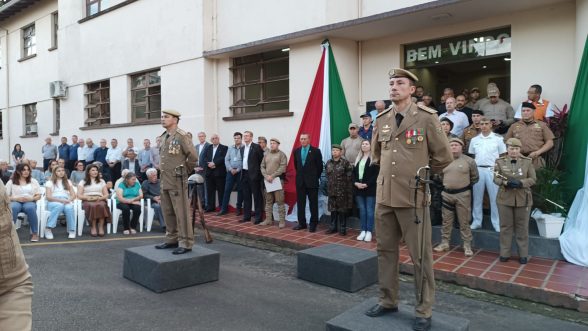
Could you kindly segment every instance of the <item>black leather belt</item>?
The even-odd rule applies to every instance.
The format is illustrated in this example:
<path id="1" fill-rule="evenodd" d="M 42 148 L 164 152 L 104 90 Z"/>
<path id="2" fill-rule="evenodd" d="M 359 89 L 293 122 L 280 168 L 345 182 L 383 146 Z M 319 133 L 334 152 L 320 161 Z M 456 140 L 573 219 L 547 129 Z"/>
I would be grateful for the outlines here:
<path id="1" fill-rule="evenodd" d="M 494 166 L 484 165 L 479 165 L 476 167 L 486 168 L 490 168 Z"/>
<path id="2" fill-rule="evenodd" d="M 450 194 L 455 194 L 465 192 L 469 190 L 470 190 L 470 186 L 468 186 L 458 189 L 450 189 L 444 188 L 443 191 Z"/>

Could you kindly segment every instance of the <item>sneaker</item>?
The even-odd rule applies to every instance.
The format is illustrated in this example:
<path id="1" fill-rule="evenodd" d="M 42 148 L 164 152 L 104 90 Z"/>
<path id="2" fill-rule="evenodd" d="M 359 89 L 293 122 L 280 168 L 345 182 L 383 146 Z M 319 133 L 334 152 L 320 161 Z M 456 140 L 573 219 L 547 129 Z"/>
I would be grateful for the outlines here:
<path id="1" fill-rule="evenodd" d="M 365 239 L 366 235 L 366 231 L 361 231 L 357 238 L 358 241 L 363 241 Z"/>
<path id="2" fill-rule="evenodd" d="M 372 233 L 369 231 L 367 231 L 364 239 L 365 242 L 371 242 L 372 238 Z"/>
<path id="3" fill-rule="evenodd" d="M 68 232 L 68 239 L 74 239 L 76 238 L 76 234 L 75 231 L 71 231 L 73 232 Z"/>
<path id="4" fill-rule="evenodd" d="M 32 234 L 31 237 L 30 241 L 33 242 L 38 242 L 39 240 L 39 238 L 37 234 Z"/>
<path id="5" fill-rule="evenodd" d="M 53 240 L 54 238 L 53 233 L 52 235 L 52 230 L 48 228 L 45 231 L 45 238 L 49 240 Z"/>

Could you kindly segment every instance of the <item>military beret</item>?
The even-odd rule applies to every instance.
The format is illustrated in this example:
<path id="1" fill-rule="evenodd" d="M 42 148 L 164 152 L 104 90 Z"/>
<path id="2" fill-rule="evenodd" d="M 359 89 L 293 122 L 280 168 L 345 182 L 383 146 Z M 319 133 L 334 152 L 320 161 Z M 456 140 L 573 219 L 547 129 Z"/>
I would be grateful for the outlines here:
<path id="1" fill-rule="evenodd" d="M 472 116 L 473 114 L 477 114 L 483 116 L 484 116 L 484 115 L 483 111 L 477 109 L 472 111 Z"/>
<path id="2" fill-rule="evenodd" d="M 277 143 L 278 144 L 280 144 L 280 141 L 276 138 L 271 138 L 270 141 L 273 141 Z"/>
<path id="3" fill-rule="evenodd" d="M 332 148 L 339 149 L 339 150 L 343 150 L 342 146 L 338 144 L 332 144 Z"/>
<path id="4" fill-rule="evenodd" d="M 179 118 L 181 117 L 181 115 L 178 111 L 170 109 L 166 109 L 161 111 L 162 113 L 166 114 Z"/>
<path id="5" fill-rule="evenodd" d="M 455 137 L 450 139 L 449 138 L 449 143 L 455 142 L 460 144 L 460 145 L 464 146 L 464 142 L 459 138 Z"/>
<path id="6" fill-rule="evenodd" d="M 358 125 L 354 123 L 350 123 L 348 127 L 349 129 L 354 128 L 358 129 L 359 127 Z"/>
<path id="7" fill-rule="evenodd" d="M 409 71 L 403 69 L 397 68 L 391 68 L 389 72 L 389 77 L 390 79 L 394 78 L 398 78 L 402 77 L 407 78 L 413 81 L 414 82 L 418 82 L 419 80 L 417 76 Z"/>
<path id="8" fill-rule="evenodd" d="M 506 145 L 516 147 L 522 147 L 522 144 L 520 140 L 516 138 L 509 138 L 506 143 Z"/>
<path id="9" fill-rule="evenodd" d="M 535 105 L 533 103 L 527 102 L 523 102 L 522 104 L 522 108 L 525 108 L 536 109 Z"/>

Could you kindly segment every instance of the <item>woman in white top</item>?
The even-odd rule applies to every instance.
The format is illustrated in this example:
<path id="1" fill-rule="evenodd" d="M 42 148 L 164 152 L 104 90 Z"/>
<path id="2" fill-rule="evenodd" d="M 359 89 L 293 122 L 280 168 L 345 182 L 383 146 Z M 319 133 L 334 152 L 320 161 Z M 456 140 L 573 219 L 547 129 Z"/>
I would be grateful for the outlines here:
<path id="1" fill-rule="evenodd" d="M 31 175 L 31 169 L 29 165 L 21 163 L 17 165 L 15 171 L 12 176 L 12 179 L 7 182 L 6 187 L 6 191 L 10 199 L 12 212 L 13 222 L 16 223 L 18 214 L 23 211 L 27 216 L 30 227 L 32 233 L 31 238 L 31 242 L 38 242 L 38 220 L 36 212 L 37 202 L 41 197 L 40 188 L 39 183 Z"/>
<path id="2" fill-rule="evenodd" d="M 101 237 L 104 236 L 104 223 L 110 223 L 112 218 L 111 213 L 107 204 L 107 200 L 109 196 L 106 184 L 99 176 L 99 169 L 97 165 L 91 164 L 86 167 L 86 174 L 85 178 L 78 186 L 78 198 L 83 201 L 82 206 L 85 212 L 85 217 L 90 221 L 91 227 L 91 236 L 96 237 L 97 235 Z"/>
<path id="3" fill-rule="evenodd" d="M 74 214 L 74 207 L 73 203 L 76 196 L 71 182 L 65 177 L 65 169 L 61 166 L 57 166 L 54 170 L 50 181 L 45 184 L 46 188 L 46 198 L 48 202 L 47 207 L 50 213 L 45 230 L 45 237 L 50 240 L 54 238 L 51 230 L 56 226 L 58 216 L 62 213 L 64 213 L 66 217 L 68 236 L 69 239 L 74 239 L 75 237 L 76 224 Z"/>

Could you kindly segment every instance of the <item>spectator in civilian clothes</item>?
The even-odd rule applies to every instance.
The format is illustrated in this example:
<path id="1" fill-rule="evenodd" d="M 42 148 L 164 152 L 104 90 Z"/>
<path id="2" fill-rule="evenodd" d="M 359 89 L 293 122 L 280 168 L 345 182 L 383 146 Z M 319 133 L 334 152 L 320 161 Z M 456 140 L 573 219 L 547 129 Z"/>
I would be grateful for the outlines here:
<path id="1" fill-rule="evenodd" d="M 27 161 L 31 168 L 31 174 L 32 178 L 36 179 L 42 187 L 45 183 L 45 179 L 44 175 L 41 170 L 37 169 L 37 161 L 35 160 L 26 160 L 22 162 L 25 163 L 23 162 Z"/>
<path id="2" fill-rule="evenodd" d="M 456 97 L 456 102 L 455 109 L 458 111 L 462 112 L 467 116 L 468 120 L 468 125 L 472 125 L 472 113 L 473 109 L 470 108 L 465 106 L 466 102 L 466 97 L 462 94 L 461 94 Z"/>
<path id="3" fill-rule="evenodd" d="M 54 170 L 50 181 L 46 182 L 46 198 L 48 202 L 47 207 L 50 214 L 47 220 L 45 232 L 45 238 L 51 241 L 54 237 L 52 231 L 56 226 L 58 217 L 61 213 L 65 213 L 69 240 L 70 239 L 75 239 L 76 225 L 74 215 L 74 205 L 73 203 L 76 197 L 72 184 L 65 175 L 65 169 L 58 165 Z"/>
<path id="4" fill-rule="evenodd" d="M 456 110 L 456 99 L 452 97 L 448 97 L 445 102 L 446 112 L 440 115 L 439 114 L 439 119 L 448 118 L 453 122 L 453 126 L 450 132 L 457 137 L 462 135 L 465 128 L 470 125 L 466 114 Z"/>
<path id="5" fill-rule="evenodd" d="M 93 142 L 92 138 L 87 138 L 86 141 L 86 145 L 84 148 L 85 161 L 84 163 L 86 166 L 96 161 L 95 156 L 95 151 L 99 148 Z"/>
<path id="6" fill-rule="evenodd" d="M 199 142 L 195 147 L 198 154 L 198 163 L 195 169 L 196 173 L 200 175 L 204 178 L 205 176 L 205 169 L 207 168 L 206 163 L 204 159 L 204 152 L 207 147 L 210 146 L 210 143 L 206 141 L 206 134 L 203 132 L 199 132 L 197 135 Z M 198 193 L 199 197 L 204 209 L 208 209 L 208 199 L 207 190 L 206 185 L 207 187 L 206 180 L 203 185 L 197 186 Z"/>
<path id="7" fill-rule="evenodd" d="M 31 233 L 31 242 L 38 242 L 38 220 L 36 212 L 37 206 L 37 202 L 41 197 L 40 187 L 38 182 L 31 176 L 31 169 L 29 165 L 20 163 L 22 164 L 17 165 L 11 179 L 6 183 L 6 194 L 10 197 L 12 212 L 13 222 L 16 223 L 18 214 L 22 211 L 27 215 Z"/>
<path id="8" fill-rule="evenodd" d="M 74 168 L 75 164 L 78 159 L 78 147 L 79 149 L 78 136 L 76 135 L 72 135 L 72 143 L 69 148 L 69 151 L 68 160 L 66 163 L 66 169 L 68 169 L 70 173 L 74 170 Z"/>
<path id="9" fill-rule="evenodd" d="M 228 207 L 233 188 L 236 184 L 237 188 L 236 191 L 238 192 L 236 208 L 237 208 L 237 216 L 241 215 L 242 210 L 243 198 L 242 190 L 240 188 L 240 179 L 243 163 L 240 151 L 241 147 L 242 134 L 239 132 L 235 132 L 233 136 L 234 138 L 234 145 L 229 146 L 225 159 L 225 166 L 227 171 L 225 185 L 225 189 L 221 206 L 221 211 L 216 215 L 221 216 L 228 213 Z"/>
<path id="10" fill-rule="evenodd" d="M 371 141 L 373 131 L 372 118 L 370 112 L 366 112 L 360 116 L 362 123 L 358 131 L 358 134 L 362 139 Z M 380 102 L 384 103 L 382 101 L 377 101 L 377 103 Z"/>
<path id="11" fill-rule="evenodd" d="M 75 187 L 85 178 L 84 163 L 83 161 L 76 161 L 75 165 L 74 166 L 75 170 L 71 172 L 70 179 Z"/>
<path id="12" fill-rule="evenodd" d="M 106 139 L 101 139 L 100 142 L 100 146 L 94 150 L 94 162 L 91 163 L 97 162 L 100 162 L 102 166 L 107 167 L 107 163 L 106 158 L 108 151 L 107 143 Z"/>
<path id="13" fill-rule="evenodd" d="M 318 212 L 318 193 L 320 177 L 323 171 L 322 153 L 319 149 L 310 145 L 310 135 L 303 132 L 300 136 L 301 147 L 294 151 L 294 161 L 296 172 L 296 184 L 298 219 L 298 225 L 293 228 L 293 230 L 302 230 L 307 228 L 306 217 L 306 201 L 308 196 L 311 215 L 309 232 L 316 232 L 316 228 L 318 224 L 319 217 Z"/>
<path id="14" fill-rule="evenodd" d="M 140 201 L 143 197 L 143 195 L 140 184 L 138 183 L 136 175 L 132 172 L 128 172 L 125 176 L 123 181 L 116 189 L 117 208 L 122 211 L 123 225 L 124 230 L 123 235 L 136 234 L 138 222 L 141 215 L 141 206 Z M 132 219 L 131 216 L 131 211 L 132 213 Z"/>
<path id="15" fill-rule="evenodd" d="M 122 169 L 127 169 L 131 172 L 136 173 L 140 172 L 140 165 L 139 161 L 136 157 L 136 153 L 134 149 L 130 148 L 129 148 L 126 153 L 127 157 L 123 162 L 122 167 Z"/>
<path id="16" fill-rule="evenodd" d="M 110 169 L 111 180 L 115 181 L 120 178 L 122 162 L 123 158 L 122 153 L 122 148 L 118 147 L 118 143 L 117 139 L 111 139 L 111 148 L 109 148 L 107 152 L 106 157 L 107 164 Z"/>
<path id="17" fill-rule="evenodd" d="M 372 238 L 372 234 L 374 226 L 375 196 L 376 198 L 376 182 L 379 172 L 379 165 L 371 163 L 371 144 L 369 140 L 363 140 L 361 147 L 361 153 L 357 156 L 353 173 L 354 193 L 356 204 L 359 210 L 359 214 L 361 223 L 361 231 L 356 240 L 370 242 Z"/>
<path id="18" fill-rule="evenodd" d="M 147 179 L 142 184 L 142 188 L 144 195 L 144 199 L 151 199 L 151 206 L 154 210 L 156 216 L 159 221 L 162 233 L 166 231 L 166 226 L 161 208 L 160 186 L 160 182 L 157 176 L 157 170 L 154 168 L 150 168 L 146 170 Z"/>
<path id="19" fill-rule="evenodd" d="M 253 133 L 250 131 L 245 131 L 243 137 L 244 144 L 241 151 L 243 162 L 243 167 L 241 179 L 241 183 L 244 197 L 244 208 L 243 219 L 238 222 L 247 222 L 251 221 L 253 200 L 255 203 L 255 219 L 254 224 L 256 225 L 262 222 L 262 213 L 264 208 L 261 187 L 263 178 L 260 170 L 261 162 L 264 156 L 260 146 L 252 142 L 253 138 Z"/>
<path id="20" fill-rule="evenodd" d="M 444 117 L 440 119 L 441 125 L 441 127 L 446 135 L 448 139 L 458 137 L 451 132 L 452 128 L 453 130 L 454 125 L 453 121 L 446 117 Z"/>
<path id="21" fill-rule="evenodd" d="M 225 189 L 225 182 L 227 173 L 225 163 L 225 157 L 227 153 L 228 147 L 224 145 L 220 144 L 220 140 L 218 134 L 213 134 L 211 137 L 211 142 L 212 144 L 207 147 L 204 152 L 204 159 L 206 166 L 205 173 L 205 177 L 207 184 L 208 205 L 206 211 L 207 212 L 212 212 L 216 210 L 216 202 L 218 197 L 219 206 L 221 206 Z"/>
<path id="22" fill-rule="evenodd" d="M 80 182 L 78 186 L 77 196 L 82 202 L 82 207 L 84 210 L 86 219 L 91 223 L 91 236 L 95 237 L 97 236 L 104 237 L 104 223 L 111 223 L 112 217 L 107 201 L 109 197 L 108 189 L 105 181 L 100 178 L 100 167 L 96 164 L 91 164 L 86 167 L 86 174 L 85 179 Z"/>
<path id="23" fill-rule="evenodd" d="M 263 136 L 259 136 L 258 139 L 258 144 L 263 151 L 264 153 L 265 156 L 270 150 L 267 145 L 267 138 Z"/>
<path id="24" fill-rule="evenodd" d="M 83 161 L 85 165 L 86 155 L 85 145 L 85 141 L 83 138 L 79 138 L 78 140 L 77 157 L 77 161 Z M 74 161 L 74 169 L 72 170 L 75 170 L 75 165 L 76 163 Z"/>
<path id="25" fill-rule="evenodd" d="M 149 139 L 144 139 L 143 143 L 144 147 L 144 149 L 139 152 L 138 157 L 139 164 L 140 168 L 139 173 L 140 171 L 141 178 L 139 178 L 143 180 L 147 178 L 146 175 L 146 170 L 149 168 L 153 167 L 152 158 L 153 149 L 151 148 Z"/>
<path id="26" fill-rule="evenodd" d="M 43 162 L 43 171 L 45 171 L 49 168 L 49 164 L 51 160 L 56 160 L 58 156 L 58 151 L 57 146 L 53 145 L 52 142 L 52 138 L 48 136 L 45 140 L 46 144 L 42 146 Z"/>
<path id="27" fill-rule="evenodd" d="M 157 137 L 156 140 L 156 144 L 155 148 L 152 149 L 151 160 L 151 162 L 154 168 L 158 170 L 158 174 L 159 172 L 160 162 L 160 158 L 159 149 L 161 145 L 161 141 L 162 141 L 161 137 Z"/>
<path id="28" fill-rule="evenodd" d="M 56 160 L 51 160 L 53 161 L 50 161 L 48 169 L 46 170 L 44 174 L 45 182 L 49 181 L 52 175 L 52 173 L 55 167 L 57 167 L 58 163 Z"/>
<path id="29" fill-rule="evenodd" d="M 133 138 L 128 138 L 127 141 L 127 145 L 121 153 L 123 158 L 129 157 L 127 155 L 127 154 L 130 149 L 131 149 L 135 150 L 134 143 L 134 142 Z"/>
<path id="30" fill-rule="evenodd" d="M 66 178 L 69 178 L 70 174 L 69 170 L 66 167 L 66 160 L 60 159 L 57 160 L 57 165 L 63 167 L 65 170 L 66 174 Z"/>
<path id="31" fill-rule="evenodd" d="M 12 174 L 8 168 L 8 162 L 4 161 L 5 160 L 0 160 L 0 176 L 3 183 L 4 184 L 5 184 L 9 181 Z"/>
<path id="32" fill-rule="evenodd" d="M 422 99 L 423 105 L 431 108 L 435 108 L 435 104 L 432 97 L 429 93 L 426 93 L 423 97 Z"/>
<path id="33" fill-rule="evenodd" d="M 475 87 L 470 90 L 469 99 L 465 106 L 471 109 L 473 109 L 475 110 L 477 105 L 476 105 L 480 98 L 480 91 L 478 87 Z"/>
<path id="34" fill-rule="evenodd" d="M 58 147 L 58 149 L 59 159 L 65 160 L 66 165 L 69 160 L 70 145 L 67 144 L 67 137 L 62 137 L 61 139 L 61 143 Z"/>
<path id="35" fill-rule="evenodd" d="M 22 148 L 20 144 L 15 144 L 14 148 L 12 152 L 12 158 L 14 166 L 15 166 L 23 161 L 22 160 L 25 158 L 25 154 L 23 150 L 22 152 Z"/>
<path id="36" fill-rule="evenodd" d="M 438 115 L 440 115 L 446 112 L 447 110 L 446 106 L 445 104 L 448 98 L 454 98 L 454 90 L 451 88 L 445 88 L 443 92 L 442 99 L 443 100 L 441 104 L 437 107 Z"/>

